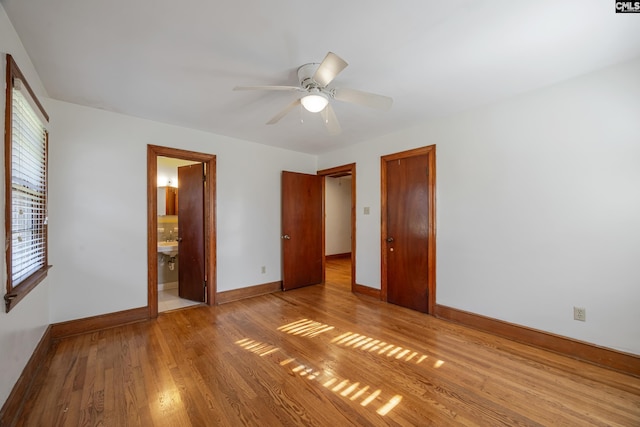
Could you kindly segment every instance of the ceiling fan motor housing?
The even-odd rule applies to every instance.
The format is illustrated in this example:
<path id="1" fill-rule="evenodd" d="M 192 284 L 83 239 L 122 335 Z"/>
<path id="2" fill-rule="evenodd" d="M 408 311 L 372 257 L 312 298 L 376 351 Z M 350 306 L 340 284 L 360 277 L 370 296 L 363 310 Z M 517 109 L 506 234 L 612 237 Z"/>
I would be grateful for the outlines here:
<path id="1" fill-rule="evenodd" d="M 317 82 L 313 81 L 313 76 L 319 64 L 317 63 L 309 63 L 303 65 L 299 67 L 297 71 L 299 82 L 301 87 L 305 89 L 320 88 Z"/>

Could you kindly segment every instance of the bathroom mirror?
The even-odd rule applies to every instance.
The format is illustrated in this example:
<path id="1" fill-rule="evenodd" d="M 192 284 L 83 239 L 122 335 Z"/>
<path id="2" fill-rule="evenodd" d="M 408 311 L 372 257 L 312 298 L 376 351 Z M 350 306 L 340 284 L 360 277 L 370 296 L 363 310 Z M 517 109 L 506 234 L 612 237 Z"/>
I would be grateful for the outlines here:
<path id="1" fill-rule="evenodd" d="M 157 206 L 157 215 L 177 215 L 178 197 L 178 189 L 174 187 L 167 186 L 158 187 Z"/>

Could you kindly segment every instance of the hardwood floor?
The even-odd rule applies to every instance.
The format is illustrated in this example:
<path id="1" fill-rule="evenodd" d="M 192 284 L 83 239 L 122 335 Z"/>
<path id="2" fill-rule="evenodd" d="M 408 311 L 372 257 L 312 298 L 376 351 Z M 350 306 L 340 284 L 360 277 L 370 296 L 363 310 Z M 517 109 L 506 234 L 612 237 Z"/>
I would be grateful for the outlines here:
<path id="1" fill-rule="evenodd" d="M 200 306 L 161 314 L 157 320 L 120 327 L 91 334 L 63 339 L 55 344 L 27 402 L 19 426 L 281 426 L 473 425 L 488 426 L 503 425 L 640 426 L 640 378 L 629 376 L 450 323 L 429 316 L 349 292 L 349 274 L 338 260 L 329 262 L 326 285 L 320 285 L 238 301 L 215 307 Z"/>
<path id="2" fill-rule="evenodd" d="M 325 272 L 325 282 L 328 286 L 348 292 L 350 292 L 351 286 L 351 264 L 350 253 L 346 256 L 338 258 L 329 259 L 326 261 Z"/>

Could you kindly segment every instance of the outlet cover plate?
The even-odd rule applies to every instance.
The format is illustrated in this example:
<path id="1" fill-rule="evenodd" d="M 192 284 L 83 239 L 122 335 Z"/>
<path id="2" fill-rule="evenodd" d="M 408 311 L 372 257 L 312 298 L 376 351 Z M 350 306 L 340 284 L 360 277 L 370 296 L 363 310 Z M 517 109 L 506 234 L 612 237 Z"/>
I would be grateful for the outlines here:
<path id="1" fill-rule="evenodd" d="M 582 321 L 586 321 L 586 309 L 583 307 L 577 307 L 573 306 L 574 314 L 574 320 Z"/>

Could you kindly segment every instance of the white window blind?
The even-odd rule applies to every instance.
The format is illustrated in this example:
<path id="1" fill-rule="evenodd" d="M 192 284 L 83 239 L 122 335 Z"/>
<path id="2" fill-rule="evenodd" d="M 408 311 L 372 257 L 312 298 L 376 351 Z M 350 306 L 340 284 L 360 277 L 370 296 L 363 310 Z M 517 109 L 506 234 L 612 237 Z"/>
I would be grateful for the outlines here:
<path id="1" fill-rule="evenodd" d="M 46 266 L 47 187 L 46 154 L 47 134 L 45 126 L 22 92 L 20 81 L 15 78 L 12 93 L 12 136 L 11 159 L 11 278 L 14 288 L 31 274 Z"/>

